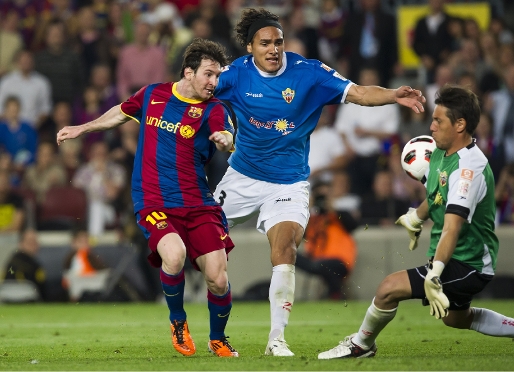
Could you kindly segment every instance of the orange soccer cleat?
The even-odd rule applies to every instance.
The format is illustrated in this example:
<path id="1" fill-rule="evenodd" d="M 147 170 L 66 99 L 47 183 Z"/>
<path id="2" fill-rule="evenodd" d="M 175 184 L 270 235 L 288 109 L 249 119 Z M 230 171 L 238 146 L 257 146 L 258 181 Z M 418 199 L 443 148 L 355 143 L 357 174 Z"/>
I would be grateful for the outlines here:
<path id="1" fill-rule="evenodd" d="M 210 340 L 208 344 L 209 351 L 219 357 L 239 357 L 239 353 L 231 346 L 226 337 L 223 337 L 219 340 Z"/>
<path id="2" fill-rule="evenodd" d="M 172 343 L 174 347 L 177 351 L 183 355 L 187 356 L 191 356 L 196 352 L 196 348 L 193 340 L 188 329 L 188 325 L 186 319 L 181 321 L 173 321 L 170 326 L 171 328 L 172 339 Z"/>

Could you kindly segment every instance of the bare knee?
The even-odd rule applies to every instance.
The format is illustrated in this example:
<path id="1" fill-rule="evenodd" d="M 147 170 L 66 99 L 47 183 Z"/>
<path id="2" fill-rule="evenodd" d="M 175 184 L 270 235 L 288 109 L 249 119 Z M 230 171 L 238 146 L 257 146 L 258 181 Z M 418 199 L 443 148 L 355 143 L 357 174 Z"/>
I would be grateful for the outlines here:
<path id="1" fill-rule="evenodd" d="M 374 302 L 376 307 L 380 309 L 387 310 L 396 308 L 399 302 L 411 297 L 411 292 L 410 283 L 406 271 L 399 272 L 388 275 L 381 283 L 378 288 L 376 293 Z"/>
<path id="2" fill-rule="evenodd" d="M 184 266 L 186 255 L 186 249 L 184 244 L 180 238 L 177 234 L 168 234 L 161 239 L 158 244 L 157 248 L 162 260 L 162 267 L 165 272 L 171 274 L 176 274 L 180 272 Z"/>
<path id="3" fill-rule="evenodd" d="M 228 276 L 226 271 L 222 271 L 214 275 L 206 275 L 205 278 L 206 284 L 210 292 L 218 296 L 221 296 L 228 292 Z"/>
<path id="4" fill-rule="evenodd" d="M 459 311 L 452 310 L 449 313 L 447 317 L 442 318 L 444 324 L 449 327 L 460 329 L 470 329 L 471 325 L 473 321 L 473 313 L 471 309 Z"/>

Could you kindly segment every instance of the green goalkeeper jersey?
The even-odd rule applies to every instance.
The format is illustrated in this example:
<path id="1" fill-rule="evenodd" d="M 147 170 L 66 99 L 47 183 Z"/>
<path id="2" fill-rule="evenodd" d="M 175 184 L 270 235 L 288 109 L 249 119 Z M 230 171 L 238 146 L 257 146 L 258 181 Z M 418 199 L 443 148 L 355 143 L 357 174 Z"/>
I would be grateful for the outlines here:
<path id="1" fill-rule="evenodd" d="M 445 151 L 437 149 L 432 153 L 426 182 L 427 198 L 430 218 L 434 223 L 431 233 L 431 241 L 427 256 L 434 256 L 442 233 L 445 214 L 450 213 L 456 214 L 466 219 L 467 223 L 463 224 L 452 258 L 468 264 L 484 274 L 494 275 L 498 250 L 498 240 L 494 230 L 496 207 L 494 193 L 494 178 L 486 157 L 473 141 L 470 145 L 449 156 L 445 156 Z"/>

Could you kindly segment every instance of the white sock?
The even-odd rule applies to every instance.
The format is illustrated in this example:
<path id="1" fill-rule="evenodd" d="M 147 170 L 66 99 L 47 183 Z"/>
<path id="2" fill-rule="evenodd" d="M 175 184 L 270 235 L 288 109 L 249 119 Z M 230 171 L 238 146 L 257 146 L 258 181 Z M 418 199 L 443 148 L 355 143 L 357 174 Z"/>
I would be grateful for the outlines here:
<path id="1" fill-rule="evenodd" d="M 290 264 L 282 264 L 273 267 L 273 271 L 269 290 L 269 294 L 271 318 L 271 330 L 269 336 L 270 340 L 277 337 L 283 340 L 285 327 L 287 326 L 290 313 L 294 302 L 295 280 L 295 266 Z"/>
<path id="2" fill-rule="evenodd" d="M 374 304 L 374 299 L 367 311 L 358 333 L 352 340 L 353 343 L 367 350 L 373 346 L 378 335 L 387 324 L 396 316 L 397 308 L 390 310 L 382 310 L 377 308 Z"/>
<path id="3" fill-rule="evenodd" d="M 514 319 L 508 317 L 488 309 L 482 308 L 472 308 L 474 316 L 470 329 L 486 335 L 501 337 L 514 337 Z"/>

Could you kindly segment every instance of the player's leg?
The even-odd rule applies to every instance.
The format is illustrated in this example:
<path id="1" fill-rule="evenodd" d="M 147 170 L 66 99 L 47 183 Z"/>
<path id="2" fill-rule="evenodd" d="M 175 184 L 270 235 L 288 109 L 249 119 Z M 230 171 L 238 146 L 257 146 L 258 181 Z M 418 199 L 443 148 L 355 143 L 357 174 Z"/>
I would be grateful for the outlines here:
<path id="1" fill-rule="evenodd" d="M 170 326 L 173 346 L 180 353 L 184 355 L 193 355 L 196 350 L 194 343 L 189 332 L 186 313 L 183 304 L 185 278 L 183 269 L 186 255 L 186 248 L 182 239 L 179 234 L 180 226 L 176 223 L 174 225 L 169 213 L 160 211 L 149 211 L 149 214 L 145 211 L 137 214 L 139 227 L 141 227 L 148 239 L 148 246 L 152 252 L 148 257 L 151 265 L 160 269 L 160 278 L 163 291 L 169 311 Z"/>
<path id="2" fill-rule="evenodd" d="M 230 345 L 225 334 L 225 329 L 229 318 L 232 305 L 232 300 L 230 286 L 227 273 L 227 261 L 225 249 L 221 249 L 208 253 L 197 258 L 196 262 L 203 274 L 208 288 L 208 306 L 210 317 L 210 330 L 208 347 L 211 352 L 221 357 L 239 357 L 238 352 Z"/>
<path id="3" fill-rule="evenodd" d="M 278 185 L 268 184 L 266 198 L 261 208 L 257 224 L 259 231 L 266 231 L 271 250 L 271 260 L 273 267 L 269 293 L 271 320 L 271 328 L 265 354 L 276 356 L 293 356 L 286 343 L 284 332 L 294 303 L 295 281 L 295 264 L 297 247 L 301 242 L 309 216 L 308 207 L 308 182 L 299 182 L 291 185 Z"/>
<path id="4" fill-rule="evenodd" d="M 377 349 L 375 341 L 379 334 L 395 316 L 399 302 L 403 300 L 412 298 L 412 292 L 411 280 L 407 271 L 403 270 L 389 275 L 381 282 L 376 292 L 376 295 L 366 313 L 358 332 L 347 337 L 335 347 L 318 355 L 318 359 L 351 358 L 356 358 L 373 357 L 376 353 Z M 423 284 L 422 280 L 417 280 L 418 284 L 422 289 Z"/>

